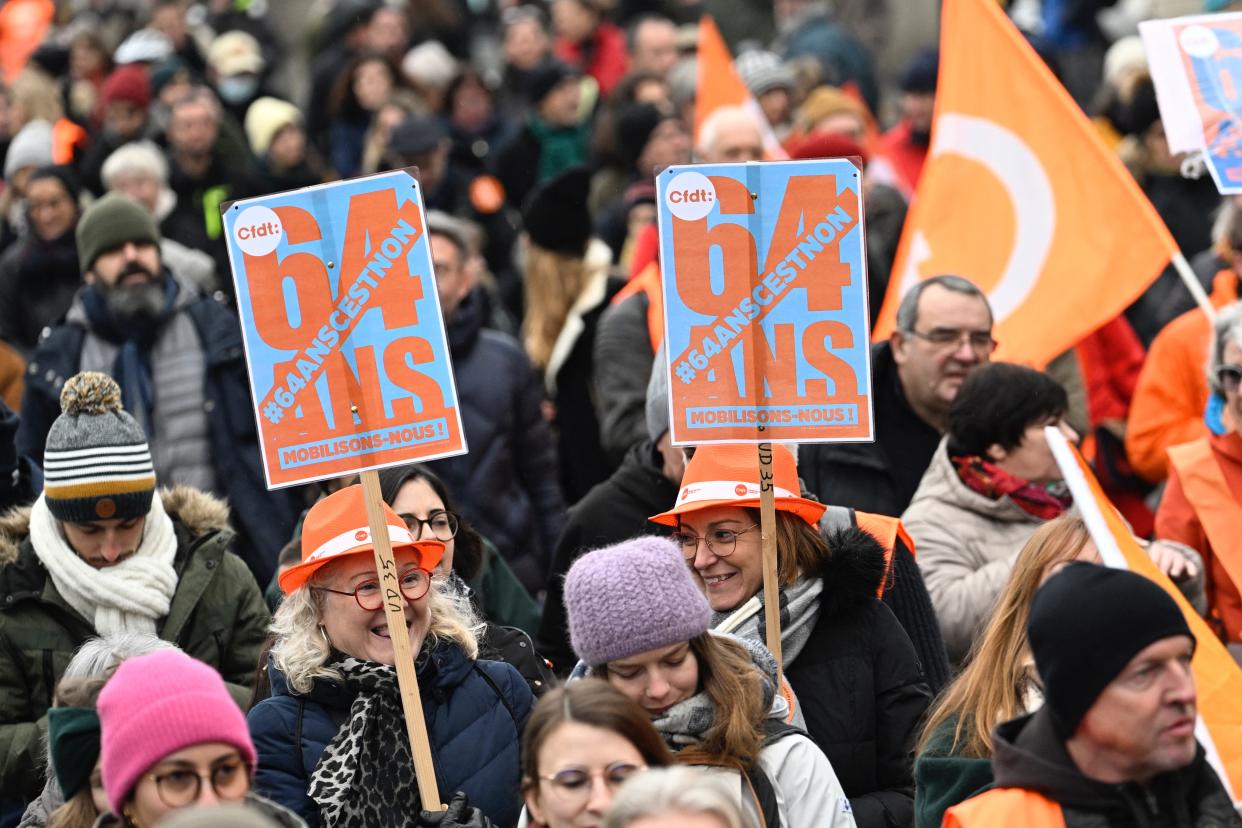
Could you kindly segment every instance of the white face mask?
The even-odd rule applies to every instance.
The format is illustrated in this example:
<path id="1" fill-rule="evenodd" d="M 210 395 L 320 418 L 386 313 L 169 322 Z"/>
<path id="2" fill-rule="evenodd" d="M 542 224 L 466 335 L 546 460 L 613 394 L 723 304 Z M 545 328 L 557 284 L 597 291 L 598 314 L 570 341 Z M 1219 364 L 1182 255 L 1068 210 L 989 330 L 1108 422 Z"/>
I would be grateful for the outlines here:
<path id="1" fill-rule="evenodd" d="M 258 90 L 259 82 L 257 76 L 247 75 L 224 76 L 217 83 L 217 91 L 222 99 L 231 104 L 239 104 L 247 101 L 254 97 Z"/>

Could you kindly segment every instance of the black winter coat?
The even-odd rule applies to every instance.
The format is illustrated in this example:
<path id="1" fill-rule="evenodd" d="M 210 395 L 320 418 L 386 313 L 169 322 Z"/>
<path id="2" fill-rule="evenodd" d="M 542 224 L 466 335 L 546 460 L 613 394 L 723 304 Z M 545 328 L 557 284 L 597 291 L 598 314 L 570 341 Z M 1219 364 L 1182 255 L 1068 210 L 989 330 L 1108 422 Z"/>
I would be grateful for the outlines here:
<path id="1" fill-rule="evenodd" d="M 913 747 L 918 727 L 931 698 L 911 641 L 887 606 L 874 596 L 884 577 L 883 549 L 863 531 L 851 528 L 828 537 L 832 553 L 819 572 L 812 574 L 825 580 L 818 618 L 807 643 L 793 664 L 786 664 L 785 674 L 805 715 L 808 734 L 827 756 L 850 800 L 858 828 L 886 828 L 913 824 Z"/>
<path id="2" fill-rule="evenodd" d="M 220 495 L 227 499 L 237 537 L 233 549 L 247 564 L 259 584 L 267 584 L 274 574 L 277 553 L 289 540 L 301 510 L 298 489 L 267 490 L 238 319 L 220 301 L 200 297 L 183 310 L 191 316 L 206 354 L 205 396 L 213 466 Z M 80 324 L 68 322 L 53 329 L 31 357 L 17 438 L 18 454 L 41 464 L 48 430 L 60 413 L 59 397 L 65 381 L 78 372 L 86 329 Z"/>
<path id="3" fill-rule="evenodd" d="M 461 303 L 447 331 L 468 454 L 437 460 L 426 465 L 444 481 L 467 520 L 499 550 L 531 595 L 543 590 L 553 549 L 563 524 L 564 504 L 558 479 L 557 452 L 550 429 L 540 410 L 544 391 L 539 378 L 519 344 L 510 336 L 484 328 L 478 296 L 473 294 Z"/>
<path id="4" fill-rule="evenodd" d="M 871 443 L 833 443 L 810 444 L 799 447 L 798 470 L 806 486 L 821 502 L 887 516 L 900 516 L 909 504 L 941 439 L 940 433 L 913 411 L 902 392 L 889 341 L 883 341 L 872 345 L 872 365 L 875 423 L 875 441 Z"/>
<path id="5" fill-rule="evenodd" d="M 0 338 L 9 342 L 27 356 L 34 350 L 44 329 L 58 323 L 69 309 L 76 293 L 82 285 L 74 232 L 72 228 L 59 238 L 48 242 L 38 238 L 32 229 L 27 238 L 9 247 L 0 258 Z"/>
<path id="6" fill-rule="evenodd" d="M 570 644 L 563 595 L 564 577 L 573 562 L 586 551 L 617 543 L 643 534 L 668 534 L 672 529 L 648 522 L 649 516 L 660 513 L 676 500 L 680 486 L 663 475 L 661 458 L 650 440 L 633 447 L 610 478 L 594 487 L 569 511 L 563 532 L 557 544 L 548 583 L 548 590 L 537 638 L 538 651 L 552 662 L 558 674 L 567 675 L 577 661 Z"/>
<path id="7" fill-rule="evenodd" d="M 1048 707 L 1035 713 L 998 725 L 994 732 L 993 787 L 1020 788 L 1036 791 L 1061 805 L 1066 828 L 1193 828 L 1200 826 L 1242 828 L 1242 822 L 1220 780 L 1206 760 L 1203 748 L 1199 747 L 1191 764 L 1181 769 L 1160 774 L 1145 786 L 1136 783 L 1110 784 L 1092 780 L 1082 775 L 1054 731 Z"/>

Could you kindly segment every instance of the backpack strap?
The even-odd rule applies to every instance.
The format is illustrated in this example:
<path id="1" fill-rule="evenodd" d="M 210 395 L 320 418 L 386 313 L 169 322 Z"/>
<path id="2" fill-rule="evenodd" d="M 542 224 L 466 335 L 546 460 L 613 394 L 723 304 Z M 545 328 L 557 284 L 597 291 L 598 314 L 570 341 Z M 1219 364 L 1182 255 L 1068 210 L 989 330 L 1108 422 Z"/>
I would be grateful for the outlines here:
<path id="1" fill-rule="evenodd" d="M 518 732 L 520 738 L 521 732 L 518 719 L 515 713 L 507 698 L 492 677 L 475 662 L 471 668 L 486 682 L 496 695 L 508 713 L 514 724 L 515 728 Z"/>
<path id="2" fill-rule="evenodd" d="M 762 724 L 763 736 L 762 747 L 766 748 L 782 739 L 795 734 L 807 735 L 805 730 L 783 720 L 771 718 L 766 718 Z"/>

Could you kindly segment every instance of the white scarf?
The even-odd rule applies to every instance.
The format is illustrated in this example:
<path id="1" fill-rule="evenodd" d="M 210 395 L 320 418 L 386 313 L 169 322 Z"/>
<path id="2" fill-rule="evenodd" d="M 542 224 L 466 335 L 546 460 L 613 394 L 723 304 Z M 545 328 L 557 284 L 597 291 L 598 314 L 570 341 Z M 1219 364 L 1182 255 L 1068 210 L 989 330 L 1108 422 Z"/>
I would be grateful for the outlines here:
<path id="1" fill-rule="evenodd" d="M 164 511 L 160 495 L 156 492 L 147 516 L 141 544 L 134 554 L 114 566 L 97 569 L 82 559 L 63 537 L 60 525 L 52 515 L 42 494 L 33 505 L 30 520 L 32 545 L 36 555 L 47 570 L 56 588 L 72 608 L 93 624 L 96 633 L 101 636 L 124 632 L 156 633 L 156 622 L 167 615 L 178 582 L 173 562 L 178 546 L 172 519 Z"/>

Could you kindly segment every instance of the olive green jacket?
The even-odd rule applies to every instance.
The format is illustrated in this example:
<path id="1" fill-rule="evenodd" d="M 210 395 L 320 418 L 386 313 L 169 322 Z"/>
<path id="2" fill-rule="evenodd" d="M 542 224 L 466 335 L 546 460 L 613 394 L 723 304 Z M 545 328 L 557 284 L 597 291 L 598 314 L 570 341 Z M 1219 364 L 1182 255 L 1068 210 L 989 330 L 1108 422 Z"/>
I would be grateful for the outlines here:
<path id="1" fill-rule="evenodd" d="M 58 681 L 78 647 L 96 634 L 91 625 L 60 594 L 35 555 L 29 536 L 29 508 L 22 508 L 0 517 L 0 799 L 31 801 L 43 787 L 46 717 Z M 166 512 L 173 518 L 179 546 L 173 563 L 179 578 L 167 617 L 157 623 L 157 635 L 220 671 L 235 699 L 245 710 L 270 619 L 259 588 L 245 564 L 229 550 L 232 539 L 226 504 L 189 486 L 160 491 Z"/>

